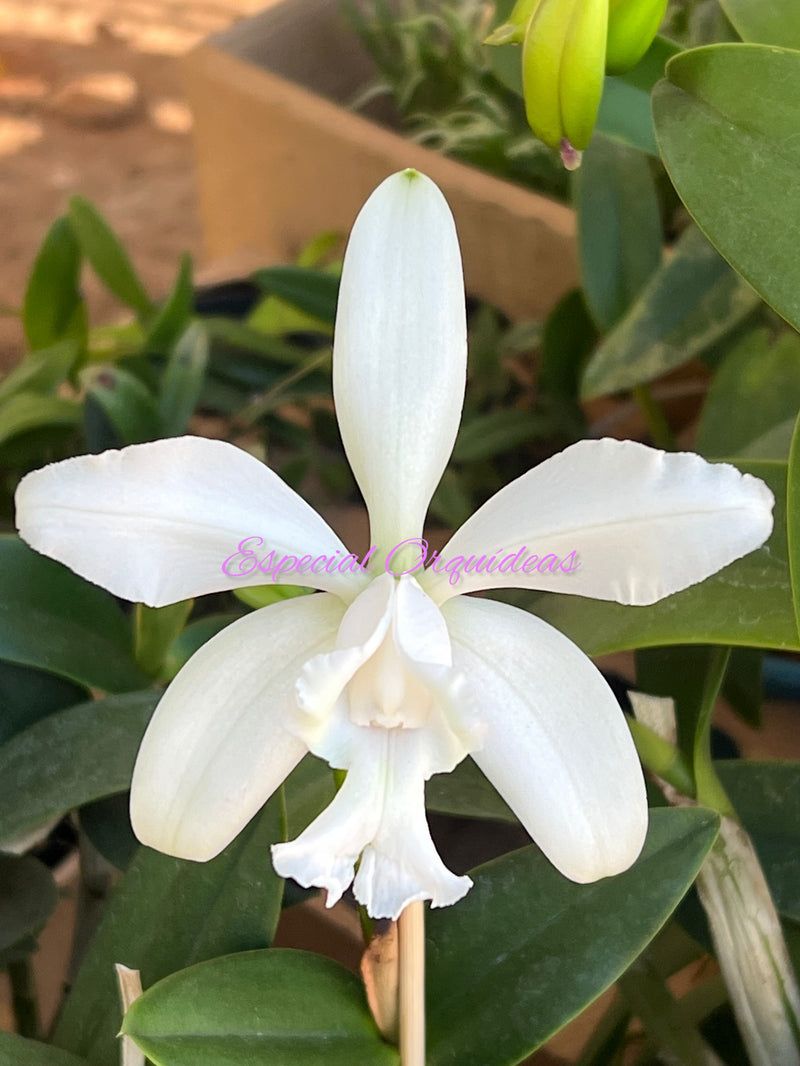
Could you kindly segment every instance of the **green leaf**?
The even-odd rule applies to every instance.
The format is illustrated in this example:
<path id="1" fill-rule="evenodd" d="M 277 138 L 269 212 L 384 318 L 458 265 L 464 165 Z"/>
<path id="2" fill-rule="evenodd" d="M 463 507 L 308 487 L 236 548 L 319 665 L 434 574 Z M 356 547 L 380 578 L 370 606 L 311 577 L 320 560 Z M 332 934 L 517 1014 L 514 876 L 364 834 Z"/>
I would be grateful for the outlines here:
<path id="1" fill-rule="evenodd" d="M 721 6 L 738 33 L 745 41 L 794 49 L 800 49 L 800 8 L 794 0 L 771 0 L 767 2 L 755 3 L 751 0 L 720 0 Z"/>
<path id="2" fill-rule="evenodd" d="M 96 403 L 110 423 L 122 444 L 126 445 L 159 439 L 161 435 L 161 422 L 154 397 L 138 377 L 120 367 L 108 364 L 104 366 L 91 365 L 82 373 L 81 379 L 86 389 L 87 399 Z"/>
<path id="3" fill-rule="evenodd" d="M 728 671 L 723 682 L 722 695 L 743 721 L 756 730 L 761 727 L 761 708 L 763 700 L 763 681 L 762 676 L 763 654 L 759 649 L 739 647 L 731 649 Z"/>
<path id="4" fill-rule="evenodd" d="M 597 123 L 597 131 L 626 145 L 654 156 L 658 155 L 651 111 L 650 96 L 653 86 L 662 78 L 667 61 L 680 50 L 678 45 L 664 37 L 656 37 L 649 50 L 637 66 L 622 77 L 606 77 Z"/>
<path id="5" fill-rule="evenodd" d="M 135 658 L 141 669 L 150 676 L 158 676 L 171 646 L 181 633 L 192 610 L 194 601 L 186 600 L 158 608 L 153 608 L 141 603 L 136 604 L 134 610 L 134 626 Z"/>
<path id="6" fill-rule="evenodd" d="M 164 433 L 168 436 L 177 436 L 185 432 L 199 400 L 205 380 L 209 355 L 209 337 L 204 325 L 195 321 L 186 330 L 172 349 L 161 382 L 158 407 Z"/>
<path id="7" fill-rule="evenodd" d="M 162 666 L 162 671 L 165 679 L 171 680 L 199 648 L 228 625 L 240 618 L 240 614 L 230 612 L 210 615 L 197 620 L 186 626 L 169 647 Z"/>
<path id="8" fill-rule="evenodd" d="M 545 323 L 541 340 L 541 360 L 539 374 L 539 382 L 542 388 L 553 397 L 577 406 L 582 369 L 597 340 L 597 332 L 589 314 L 582 290 L 573 290 L 560 300 Z"/>
<path id="9" fill-rule="evenodd" d="M 158 693 L 140 692 L 80 704 L 52 714 L 13 737 L 0 748 L 0 841 L 21 836 L 85 803 L 129 788 L 135 757 L 144 731 L 158 700 Z"/>
<path id="10" fill-rule="evenodd" d="M 142 285 L 124 248 L 105 220 L 93 205 L 82 197 L 74 196 L 69 201 L 69 220 L 78 240 L 81 249 L 99 279 L 113 295 L 123 303 L 132 308 L 140 318 L 147 318 L 153 313 L 154 308 Z"/>
<path id="11" fill-rule="evenodd" d="M 702 412 L 695 446 L 703 456 L 717 458 L 744 454 L 746 447 L 788 418 L 794 419 L 800 409 L 800 338 L 787 332 L 773 342 L 768 331 L 761 328 L 749 334 L 724 357 L 710 386 Z"/>
<path id="12" fill-rule="evenodd" d="M 129 811 L 130 793 L 126 791 L 105 797 L 82 806 L 79 811 L 78 816 L 81 830 L 100 854 L 118 870 L 123 871 L 128 868 L 140 850 L 140 846 L 132 828 Z"/>
<path id="13" fill-rule="evenodd" d="M 135 1002 L 126 1016 L 122 1032 L 131 1035 L 157 1066 L 244 1066 L 273 1062 L 285 1066 L 388 1066 L 399 1063 L 397 1051 L 383 1042 L 368 1011 L 360 980 L 330 959 L 298 950 L 252 951 L 212 960 L 166 978 Z"/>
<path id="14" fill-rule="evenodd" d="M 284 782 L 284 790 L 287 839 L 293 839 L 301 833 L 333 799 L 336 791 L 333 771 L 327 763 L 310 754 L 305 756 L 301 762 Z"/>
<path id="15" fill-rule="evenodd" d="M 765 545 L 700 583 L 650 606 L 634 607 L 569 595 L 545 594 L 534 602 L 520 594 L 515 598 L 576 642 L 589 656 L 626 649 L 674 644 L 710 644 L 800 650 L 800 640 L 793 612 L 786 534 L 786 464 L 754 461 L 737 461 L 737 467 L 766 481 L 776 498 L 774 531 Z"/>
<path id="16" fill-rule="evenodd" d="M 30 856 L 0 855 L 0 954 L 28 935 L 38 933 L 54 910 L 58 901 L 58 893 L 50 871 L 41 862 Z"/>
<path id="17" fill-rule="evenodd" d="M 269 845 L 283 839 L 281 798 L 278 793 L 221 854 L 205 864 L 171 858 L 142 847 L 113 895 L 67 1003 L 54 1036 L 55 1043 L 87 1058 L 92 1066 L 117 1066 L 119 1059 L 117 1035 L 121 1019 L 113 967 L 116 961 L 141 971 L 145 988 L 179 969 L 224 953 L 266 947 L 271 943 L 280 913 L 283 883 L 270 866 Z"/>
<path id="18" fill-rule="evenodd" d="M 330 326 L 334 324 L 340 277 L 316 269 L 294 266 L 278 266 L 256 271 L 252 276 L 254 282 L 266 292 L 280 297 L 295 307 Z"/>
<path id="19" fill-rule="evenodd" d="M 800 215 L 800 183 L 796 182 L 800 161 L 800 113 L 795 103 L 800 95 L 800 53 L 760 45 L 730 44 L 698 48 L 678 56 L 667 65 L 667 78 L 654 90 L 653 105 L 659 147 L 667 170 L 682 200 L 716 248 L 778 313 L 796 327 L 800 327 L 800 270 L 792 221 Z"/>
<path id="20" fill-rule="evenodd" d="M 0 1033 L 0 1066 L 87 1066 L 86 1061 L 57 1048 L 12 1034 L 6 1033 Z"/>
<path id="21" fill-rule="evenodd" d="M 641 952 L 664 923 L 691 884 L 717 833 L 717 816 L 703 809 L 665 809 L 650 811 L 650 827 L 643 854 L 629 871 L 590 885 L 578 885 L 562 877 L 535 847 L 524 848 L 474 871 L 474 886 L 459 906 L 431 912 L 428 921 L 427 985 L 428 989 L 429 1066 L 503 1066 L 520 1061 L 601 994 Z M 513 993 L 513 1009 L 509 1009 L 510 989 Z"/>
<path id="22" fill-rule="evenodd" d="M 70 337 L 85 345 L 87 328 L 85 307 L 80 292 L 81 250 L 68 218 L 58 218 L 51 226 L 36 257 L 26 292 L 23 309 L 23 325 L 28 342 L 33 350 L 47 347 Z"/>
<path id="23" fill-rule="evenodd" d="M 509 822 L 517 825 L 519 821 L 472 759 L 467 757 L 450 773 L 433 775 L 426 785 L 426 807 L 430 810 L 457 816 Z"/>
<path id="24" fill-rule="evenodd" d="M 177 278 L 173 289 L 159 310 L 147 334 L 144 344 L 145 349 L 152 352 L 167 351 L 175 344 L 188 328 L 193 311 L 194 290 L 193 279 L 193 262 L 190 255 L 184 254 L 181 259 Z"/>
<path id="25" fill-rule="evenodd" d="M 584 293 L 595 322 L 602 331 L 607 331 L 621 318 L 660 263 L 662 250 L 662 229 L 659 205 L 649 164 L 642 153 L 596 135 L 585 152 L 582 164 L 573 181 L 574 205 L 578 215 L 578 240 Z"/>
<path id="26" fill-rule="evenodd" d="M 128 621 L 111 595 L 82 579 L 63 566 L 32 551 L 17 537 L 3 534 L 0 538 L 0 658 L 45 670 L 108 693 L 144 688 L 149 681 L 136 667 L 130 652 L 131 636 Z"/>
<path id="27" fill-rule="evenodd" d="M 52 713 L 88 699 L 89 695 L 85 688 L 52 674 L 0 660 L 0 746 L 12 736 Z"/>
<path id="28" fill-rule="evenodd" d="M 79 403 L 56 396 L 42 395 L 37 392 L 20 391 L 12 394 L 0 408 L 0 444 L 31 430 L 46 427 L 79 425 L 81 410 Z"/>
<path id="29" fill-rule="evenodd" d="M 693 226 L 678 241 L 673 255 L 655 272 L 637 300 L 592 356 L 585 370 L 582 393 L 588 399 L 646 383 L 687 362 L 726 336 L 755 310 L 759 302 L 752 290 L 739 279 L 697 230 Z"/>
<path id="30" fill-rule="evenodd" d="M 451 459 L 457 462 L 472 462 L 492 457 L 516 448 L 532 439 L 543 435 L 543 429 L 549 430 L 549 424 L 537 413 L 510 408 L 477 415 L 462 421 Z"/>
<path id="31" fill-rule="evenodd" d="M 71 371 L 77 360 L 79 352 L 77 344 L 72 340 L 61 342 L 43 350 L 29 354 L 8 373 L 0 383 L 0 400 L 5 400 L 12 395 L 22 392 L 29 394 L 50 392 L 65 380 Z"/>
<path id="32" fill-rule="evenodd" d="M 755 762 L 730 760 L 715 762 L 716 770 L 742 822 L 752 837 L 777 908 L 783 917 L 800 922 L 800 762 Z"/>

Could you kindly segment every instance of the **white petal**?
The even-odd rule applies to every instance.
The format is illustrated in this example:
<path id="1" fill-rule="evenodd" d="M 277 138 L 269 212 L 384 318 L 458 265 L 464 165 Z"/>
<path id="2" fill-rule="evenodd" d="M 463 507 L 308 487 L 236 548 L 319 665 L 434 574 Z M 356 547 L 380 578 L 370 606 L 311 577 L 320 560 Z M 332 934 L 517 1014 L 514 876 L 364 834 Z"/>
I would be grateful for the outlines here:
<path id="1" fill-rule="evenodd" d="M 541 464 L 497 493 L 465 523 L 440 553 L 450 566 L 455 559 L 473 557 L 472 570 L 452 585 L 448 573 L 422 575 L 419 583 L 439 603 L 457 594 L 489 588 L 514 587 L 541 589 L 639 605 L 649 604 L 700 581 L 763 544 L 771 532 L 774 497 L 762 481 L 727 464 L 709 464 L 694 453 L 663 453 L 632 441 L 581 441 Z M 538 556 L 537 568 L 526 574 L 519 567 L 533 556 Z M 566 573 L 572 552 L 579 568 Z M 485 571 L 493 555 L 497 558 L 493 574 Z M 482 555 L 486 557 L 481 573 L 473 572 Z M 522 548 L 525 554 L 513 559 Z"/>
<path id="2" fill-rule="evenodd" d="M 371 515 L 372 543 L 387 551 L 400 541 L 420 535 L 428 503 L 450 456 L 458 428 L 464 393 L 466 368 L 466 318 L 461 260 L 453 219 L 442 194 L 431 180 L 409 169 L 385 180 L 364 205 L 353 228 L 345 256 L 334 338 L 333 377 L 335 403 L 344 446 Z"/>
<path id="3" fill-rule="evenodd" d="M 141 842 L 168 854 L 203 861 L 214 857 L 238 834 L 307 751 L 306 745 L 287 729 L 296 710 L 294 700 L 295 683 L 306 659 L 332 646 L 345 606 L 333 596 L 316 595 L 294 599 L 259 610 L 232 624 L 201 648 L 178 674 L 159 703 L 142 743 L 132 778 L 131 815 L 134 829 Z"/>
<path id="4" fill-rule="evenodd" d="M 568 639 L 535 616 L 494 601 L 458 598 L 442 607 L 452 638 L 455 665 L 460 669 L 477 700 L 479 713 L 487 728 L 483 747 L 472 755 L 552 863 L 568 878 L 584 884 L 625 870 L 634 862 L 642 847 L 647 827 L 647 805 L 642 771 L 625 719 L 608 685 L 588 658 Z"/>
<path id="5" fill-rule="evenodd" d="M 432 773 L 426 729 L 386 729 L 376 727 L 360 730 L 358 748 L 344 783 L 329 807 L 293 842 L 272 846 L 273 862 L 278 873 L 307 887 L 316 886 L 328 890 L 327 905 L 332 907 L 353 880 L 357 858 L 362 855 L 353 891 L 372 917 L 396 918 L 404 907 L 415 900 L 430 899 L 433 906 L 447 906 L 462 898 L 472 884 L 469 878 L 454 875 L 444 867 L 431 840 L 424 811 L 424 780 Z"/>
<path id="6" fill-rule="evenodd" d="M 256 568 L 273 550 L 276 558 L 323 557 L 344 559 L 347 550 L 325 521 L 272 471 L 249 454 L 225 442 L 195 437 L 184 437 L 142 444 L 96 455 L 71 458 L 24 476 L 16 492 L 17 524 L 21 537 L 34 549 L 69 566 L 75 572 L 125 599 L 160 606 L 198 595 L 273 580 Z M 315 564 L 322 574 L 310 574 L 311 561 L 302 573 L 288 571 L 279 580 L 324 589 L 352 599 L 367 578 L 348 573 L 325 573 L 326 562 Z M 240 542 L 252 539 L 242 553 Z"/>

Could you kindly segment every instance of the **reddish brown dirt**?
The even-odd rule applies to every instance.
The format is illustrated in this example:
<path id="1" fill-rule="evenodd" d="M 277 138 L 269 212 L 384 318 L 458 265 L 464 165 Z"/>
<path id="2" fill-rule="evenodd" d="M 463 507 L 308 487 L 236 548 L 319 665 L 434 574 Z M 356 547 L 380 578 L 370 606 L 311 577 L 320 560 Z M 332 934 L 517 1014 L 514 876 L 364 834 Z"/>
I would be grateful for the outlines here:
<path id="1" fill-rule="evenodd" d="M 175 57 L 205 36 L 266 4 L 265 0 L 0 0 L 0 305 L 19 307 L 34 254 L 50 222 L 62 211 L 70 194 L 78 193 L 95 201 L 122 237 L 149 290 L 157 297 L 168 289 L 181 251 L 199 253 L 201 238 L 196 214 L 189 112 L 185 109 Z M 139 104 L 106 123 L 79 122 L 63 102 L 64 89 L 79 77 L 102 72 L 131 77 L 138 88 Z M 0 318 L 0 370 L 16 361 L 25 349 L 18 321 L 4 316 Z M 116 304 L 87 280 L 94 322 L 110 321 L 119 313 Z"/>

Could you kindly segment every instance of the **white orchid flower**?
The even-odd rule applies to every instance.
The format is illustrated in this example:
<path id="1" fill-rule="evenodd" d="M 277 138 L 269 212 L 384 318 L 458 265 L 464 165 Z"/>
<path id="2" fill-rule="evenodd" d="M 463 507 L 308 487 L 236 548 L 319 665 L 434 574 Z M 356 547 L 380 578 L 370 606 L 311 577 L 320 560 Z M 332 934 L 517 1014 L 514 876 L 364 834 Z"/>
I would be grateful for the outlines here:
<path id="1" fill-rule="evenodd" d="M 453 537 L 440 558 L 506 556 L 523 547 L 540 558 L 577 553 L 574 572 L 484 572 L 422 571 L 395 577 L 383 565 L 395 544 L 420 538 L 428 504 L 454 446 L 465 388 L 466 332 L 462 271 L 454 223 L 443 197 L 431 180 L 409 169 L 386 180 L 369 199 L 354 225 L 343 270 L 334 346 L 334 395 L 345 449 L 367 505 L 378 562 L 367 574 L 348 563 L 301 579 L 323 591 L 257 610 L 229 626 L 197 652 L 167 689 L 145 734 L 134 772 L 130 810 L 138 839 L 160 851 L 199 861 L 211 859 L 235 837 L 309 750 L 347 774 L 333 802 L 296 840 L 273 846 L 274 867 L 301 884 L 326 888 L 329 906 L 350 886 L 372 916 L 394 918 L 413 900 L 449 906 L 467 893 L 471 881 L 447 871 L 431 841 L 424 808 L 425 781 L 471 754 L 551 861 L 566 877 L 584 883 L 624 870 L 637 858 L 646 832 L 647 813 L 641 769 L 623 715 L 601 674 L 575 645 L 540 619 L 512 606 L 460 594 L 512 584 L 644 605 L 687 587 L 762 544 L 771 531 L 772 495 L 762 482 L 727 465 L 709 465 L 694 454 L 665 454 L 632 442 L 581 441 L 518 479 L 489 500 Z M 347 550 L 321 517 L 257 459 L 223 442 L 185 436 L 67 460 L 25 476 L 17 491 L 17 521 L 24 541 L 119 596 L 156 606 L 253 582 L 252 576 L 228 576 L 221 565 L 245 538 L 258 537 L 275 553 L 345 559 Z"/>

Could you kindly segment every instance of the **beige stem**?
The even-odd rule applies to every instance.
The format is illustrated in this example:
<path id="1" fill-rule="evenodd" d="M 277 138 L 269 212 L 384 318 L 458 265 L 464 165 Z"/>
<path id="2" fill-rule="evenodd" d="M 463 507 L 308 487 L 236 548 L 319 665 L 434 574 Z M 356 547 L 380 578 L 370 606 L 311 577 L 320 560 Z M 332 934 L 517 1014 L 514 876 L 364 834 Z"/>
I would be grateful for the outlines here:
<path id="1" fill-rule="evenodd" d="M 400 1066 L 425 1066 L 425 959 L 424 902 L 410 903 L 401 913 L 398 922 L 399 944 L 399 1000 Z"/>

